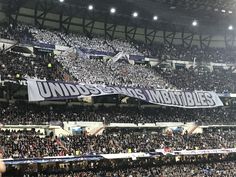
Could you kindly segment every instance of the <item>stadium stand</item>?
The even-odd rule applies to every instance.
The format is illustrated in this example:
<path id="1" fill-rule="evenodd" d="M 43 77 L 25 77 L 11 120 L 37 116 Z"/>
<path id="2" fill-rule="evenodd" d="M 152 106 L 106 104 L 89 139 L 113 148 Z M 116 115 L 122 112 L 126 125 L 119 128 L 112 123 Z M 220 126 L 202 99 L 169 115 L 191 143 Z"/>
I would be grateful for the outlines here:
<path id="1" fill-rule="evenodd" d="M 11 104 L 2 103 L 0 109 L 1 122 L 3 124 L 12 125 L 23 124 L 32 124 L 37 125 L 50 123 L 48 122 L 53 121 L 87 121 L 102 122 L 105 120 L 107 124 L 112 123 L 136 123 L 134 124 L 143 123 L 172 122 L 197 122 L 204 125 L 229 125 L 236 122 L 235 117 L 235 110 L 231 108 L 200 109 L 196 109 L 192 110 L 191 109 L 173 108 L 168 107 L 166 108 L 145 108 L 141 109 L 137 108 L 131 108 L 105 107 L 101 106 L 97 108 L 92 106 L 73 106 L 71 107 L 63 105 L 64 106 L 47 106 L 49 105 L 42 106 L 31 104 L 21 103 Z"/>
<path id="2" fill-rule="evenodd" d="M 126 85 L 143 87 L 166 88 L 174 88 L 192 90 L 212 90 L 218 92 L 229 92 L 235 90 L 235 74 L 232 68 L 225 70 L 202 71 L 195 68 L 185 68 L 172 70 L 172 73 L 160 71 L 156 71 L 146 65 L 136 65 L 124 63 L 110 63 L 93 60 L 84 60 L 82 55 L 78 57 L 69 53 L 65 56 L 57 55 L 56 60 L 50 59 L 43 60 L 44 64 L 38 62 L 37 56 L 33 63 L 26 63 L 25 66 L 33 66 L 29 68 L 34 68 L 40 71 L 31 71 L 30 76 L 34 76 L 48 79 L 49 75 L 55 74 L 55 71 L 48 72 L 45 63 L 52 63 L 56 68 L 59 64 L 74 77 L 77 81 L 87 83 L 102 83 L 116 85 Z M 140 55 L 132 46 L 127 45 L 127 42 L 108 41 L 108 42 L 101 38 L 97 38 L 91 39 L 81 36 L 78 37 L 71 34 L 67 39 L 67 35 L 57 32 L 52 32 L 45 30 L 38 30 L 34 27 L 25 26 L 17 28 L 16 36 L 21 36 L 24 28 L 28 29 L 27 32 L 31 35 L 23 35 L 26 36 L 30 36 L 29 41 L 34 41 L 48 43 L 64 45 L 74 46 L 101 51 L 105 51 L 115 53 L 114 49 L 121 51 L 115 44 L 119 44 L 122 50 L 126 49 L 125 53 Z M 218 49 L 210 48 L 203 51 L 196 48 L 186 49 L 177 46 L 170 48 L 163 46 L 161 58 L 165 60 L 182 60 L 212 62 L 211 58 L 215 58 L 215 62 L 221 62 L 223 58 L 225 63 L 229 58 L 229 63 L 233 63 L 234 53 L 233 51 L 225 49 Z M 3 72 L 8 67 L 6 62 L 2 61 Z M 59 73 L 57 77 L 51 76 L 49 77 L 58 79 L 63 78 L 63 74 Z M 13 73 L 6 73 L 3 74 L 10 76 Z M 3 57 L 7 61 L 9 61 L 3 53 Z M 16 61 L 12 61 L 7 64 L 16 63 Z M 24 75 L 22 71 L 19 71 L 20 75 Z M 20 60 L 24 60 L 24 57 L 20 57 Z M 26 69 L 20 68 L 24 71 Z"/>
<path id="3" fill-rule="evenodd" d="M 177 88 L 189 90 L 210 90 L 218 92 L 216 93 L 229 92 L 233 92 L 235 89 L 235 74 L 231 69 L 225 70 L 223 69 L 210 72 L 198 70 L 198 68 L 191 68 L 185 69 L 187 68 L 181 68 L 183 69 L 179 69 L 173 70 L 170 74 L 169 70 L 168 72 L 159 71 L 163 77 L 167 80 L 167 82 L 177 87 Z"/>
<path id="4" fill-rule="evenodd" d="M 217 34 L 217 30 L 208 34 L 210 28 L 216 28 L 210 21 L 207 28 L 200 28 L 198 22 L 203 26 L 207 19 L 219 11 L 225 15 L 217 15 L 219 30 L 223 27 L 221 18 L 233 13 L 230 4 L 219 0 L 213 3 L 211 0 L 182 2 L 159 0 L 145 2 L 141 0 L 135 3 L 122 0 L 117 6 L 124 5 L 118 15 L 121 22 L 114 25 L 108 24 L 115 21 L 116 16 L 110 11 L 111 19 L 104 10 L 109 3 L 102 2 L 93 7 L 80 7 L 81 4 L 89 5 L 81 0 L 74 6 L 74 0 L 67 1 L 44 1 L 11 0 L 11 4 L 0 2 L 0 22 L 5 21 L 1 24 L 0 33 L 0 156 L 7 165 L 7 172 L 2 176 L 21 177 L 73 177 L 185 177 L 189 176 L 204 177 L 235 177 L 236 132 L 235 101 L 236 82 L 235 65 L 236 52 L 235 52 L 233 28 L 231 24 L 225 33 L 223 42 L 219 40 L 222 36 L 215 35 L 214 45 L 210 46 L 212 35 Z M 218 99 L 224 103 L 223 107 L 201 108 L 184 108 L 150 104 L 155 102 L 146 102 L 142 99 L 132 98 L 124 94 L 80 98 L 65 96 L 66 100 L 46 100 L 31 104 L 27 84 L 28 79 L 51 81 L 51 85 L 58 85 L 54 91 L 55 95 L 66 92 L 56 81 L 66 81 L 72 88 L 74 83 L 91 84 L 102 87 L 106 86 L 118 86 L 142 89 L 164 89 L 167 93 L 171 90 L 178 92 L 210 91 L 215 94 Z M 158 21 L 158 28 L 150 29 L 159 17 L 153 16 L 153 21 L 147 20 L 155 7 L 162 7 L 166 17 Z M 196 8 L 201 13 L 202 21 L 194 20 L 195 24 L 188 28 L 189 19 L 195 19 Z M 142 13 L 134 12 L 132 19 L 128 18 L 130 7 L 134 7 Z M 72 17 L 76 6 L 76 12 L 86 14 L 86 17 Z M 24 24 L 26 18 L 29 23 L 34 20 L 34 24 Z M 56 17 L 61 20 L 56 26 Z M 96 33 L 92 33 L 95 24 Z M 31 20 L 31 12 L 35 13 Z M 193 12 L 186 13 L 190 8 Z M 44 7 L 51 3 L 51 7 Z M 75 25 L 81 21 L 82 25 Z M 173 17 L 170 11 L 175 12 Z M 71 12 L 65 10 L 69 7 Z M 106 13 L 106 18 L 101 17 Z M 105 26 L 101 31 L 100 26 Z M 224 42 L 226 47 L 221 47 Z M 101 6 L 103 10 L 99 14 Z M 94 7 L 98 8 L 93 12 Z M 168 24 L 172 22 L 177 24 Z"/>
<path id="5" fill-rule="evenodd" d="M 168 83 L 164 81 L 160 75 L 152 69 L 145 66 L 127 64 L 126 62 L 120 63 L 109 63 L 101 61 L 93 60 L 86 60 L 78 58 L 79 59 L 70 58 L 58 58 L 58 62 L 62 63 L 63 66 L 68 69 L 72 76 L 74 76 L 78 82 L 95 84 L 96 83 L 104 84 L 109 85 L 123 85 L 137 87 L 144 87 L 165 88 L 171 88 Z"/>
<path id="6" fill-rule="evenodd" d="M 1 29 L 1 36 L 8 39 L 13 39 L 27 41 L 36 41 L 42 43 L 59 45 L 66 46 L 71 46 L 78 47 L 86 49 L 106 52 L 111 53 L 116 53 L 122 51 L 128 54 L 133 55 L 142 56 L 148 53 L 152 53 L 151 51 L 147 52 L 143 49 L 142 43 L 135 44 L 131 42 L 124 41 L 121 39 L 107 40 L 102 37 L 97 37 L 89 38 L 83 35 L 84 34 L 79 35 L 71 33 L 72 34 L 67 34 L 56 31 L 51 31 L 44 29 L 37 29 L 36 27 L 23 25 L 19 25 L 15 28 L 9 27 Z M 155 44 L 156 46 L 153 50 L 159 51 L 157 55 L 149 55 L 149 57 L 159 57 L 163 60 L 172 60 L 191 61 L 204 62 L 227 63 L 235 63 L 235 52 L 234 48 L 217 48 L 211 47 L 202 49 L 195 45 L 189 48 L 185 47 L 181 45 L 166 45 L 160 44 Z M 143 53 L 139 51 L 145 51 Z"/>
<path id="7" fill-rule="evenodd" d="M 193 134 L 189 135 L 188 132 L 183 133 L 171 133 L 163 134 L 162 129 L 150 130 L 120 129 L 113 129 L 107 128 L 102 135 L 86 135 L 86 131 L 80 135 L 76 135 L 63 137 L 51 136 L 53 135 L 44 136 L 34 130 L 12 131 L 9 130 L 1 131 L 1 143 L 5 148 L 5 158 L 34 158 L 50 156 L 80 155 L 99 154 L 107 154 L 135 152 L 155 152 L 156 149 L 170 148 L 173 150 L 198 150 L 211 149 L 234 148 L 235 144 L 235 128 L 212 128 L 204 129 L 203 133 L 199 134 Z"/>
<path id="8" fill-rule="evenodd" d="M 78 177 L 82 176 L 85 177 L 94 175 L 95 176 L 116 176 L 141 177 L 145 176 L 146 177 L 156 176 L 167 177 L 179 177 L 191 175 L 192 176 L 214 176 L 212 177 L 219 176 L 234 176 L 236 171 L 232 170 L 236 167 L 234 162 L 226 162 L 224 163 L 212 163 L 197 165 L 178 165 L 157 167 L 153 167 L 148 169 L 144 168 L 131 168 L 127 170 L 108 171 L 96 173 L 97 172 L 86 172 L 70 173 L 62 175 L 58 175 L 60 176 L 58 177 L 69 177 L 72 175 Z M 57 175 L 50 175 L 50 177 L 54 177 L 59 176 Z M 41 176 L 44 177 L 44 175 Z"/>
<path id="9" fill-rule="evenodd" d="M 10 52 L 5 52 L 7 53 L 0 54 L 0 61 L 1 69 L 0 73 L 1 77 L 2 80 L 7 79 L 14 79 L 12 80 L 21 79 L 31 78 L 46 79 L 54 79 L 54 80 L 63 78 L 63 75 L 58 68 L 60 64 L 56 62 L 49 56 L 38 56 L 40 55 L 34 56 L 25 56 L 21 54 Z M 48 64 L 50 64 L 54 67 L 50 68 L 48 67 Z"/>
<path id="10" fill-rule="evenodd" d="M 211 48 L 201 49 L 197 46 L 193 46 L 189 48 L 184 47 L 180 45 L 174 45 L 170 46 L 166 45 L 160 45 L 157 47 L 161 48 L 158 50 L 162 51 L 162 59 L 176 60 L 187 61 L 192 61 L 196 60 L 198 62 L 206 62 L 225 63 L 235 63 L 235 56 L 234 49 L 214 48 L 213 47 Z"/>

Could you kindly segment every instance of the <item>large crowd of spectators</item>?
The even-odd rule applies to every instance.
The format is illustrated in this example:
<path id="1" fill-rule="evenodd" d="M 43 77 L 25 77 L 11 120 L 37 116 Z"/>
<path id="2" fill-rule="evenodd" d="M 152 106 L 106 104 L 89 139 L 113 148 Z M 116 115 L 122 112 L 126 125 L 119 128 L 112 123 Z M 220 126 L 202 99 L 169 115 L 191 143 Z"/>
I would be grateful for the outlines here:
<path id="1" fill-rule="evenodd" d="M 67 46 L 71 46 L 78 47 L 82 49 L 92 50 L 105 52 L 116 53 L 122 51 L 128 54 L 133 55 L 137 55 L 141 56 L 145 55 L 138 50 L 139 46 L 136 45 L 125 40 L 120 39 L 116 39 L 112 41 L 110 40 L 105 40 L 105 39 L 101 37 L 96 37 L 90 38 L 83 36 L 85 35 L 81 35 L 70 33 L 72 34 L 67 34 L 60 32 L 56 31 L 52 31 L 45 29 L 40 29 L 35 27 L 24 25 L 20 25 L 14 26 L 14 28 L 11 24 L 10 26 L 4 28 L 4 27 L 0 28 L 0 35 L 2 38 L 13 39 L 24 42 L 36 42 L 49 44 Z"/>
<path id="2" fill-rule="evenodd" d="M 32 36 L 33 40 L 37 41 L 37 42 L 49 44 L 59 45 L 66 46 L 67 44 L 63 39 L 61 35 L 63 35 L 59 32 L 55 31 L 52 32 L 45 29 L 39 29 L 35 27 L 31 27 L 30 29 L 29 27 L 29 33 L 33 35 Z"/>
<path id="3" fill-rule="evenodd" d="M 197 68 L 193 68 L 191 67 L 189 68 L 184 68 L 172 70 L 167 72 L 162 70 L 163 71 L 159 71 L 159 72 L 165 79 L 168 83 L 173 85 L 180 89 L 189 90 L 200 90 L 215 91 L 218 93 L 227 92 L 231 92 L 235 91 L 236 81 L 236 76 L 231 69 L 216 69 L 211 72 L 207 71 L 204 71 Z"/>
<path id="4" fill-rule="evenodd" d="M 68 149 L 72 149 L 78 152 L 83 154 L 88 153 L 116 153 L 139 152 L 155 152 L 155 148 L 156 149 L 172 148 L 172 150 L 187 150 L 200 149 L 235 148 L 235 129 L 206 129 L 203 134 L 194 134 L 188 135 L 186 131 L 184 134 L 175 133 L 173 134 L 165 134 L 160 130 L 128 130 L 119 129 L 116 131 L 108 129 L 101 135 L 95 136 L 90 136 L 84 137 L 79 135 L 77 136 L 71 136 L 60 139 L 65 145 Z"/>
<path id="5" fill-rule="evenodd" d="M 5 53 L 1 53 L 0 56 L 0 77 L 2 80 L 7 79 L 13 79 L 11 80 L 18 79 L 34 78 L 43 79 L 47 79 L 62 80 L 64 75 L 64 74 L 63 70 L 59 69 L 61 68 L 59 63 L 53 60 L 52 56 L 39 56 L 41 55 L 32 56 L 34 55 L 28 56 L 12 52 L 7 52 Z"/>
<path id="6" fill-rule="evenodd" d="M 217 48 L 210 47 L 208 48 L 202 49 L 197 46 L 193 46 L 189 48 L 185 47 L 181 45 L 158 45 L 157 48 L 161 53 L 161 59 L 164 60 L 176 60 L 196 62 L 202 62 L 207 63 L 211 62 L 220 63 L 235 63 L 236 60 L 235 49 Z"/>
<path id="7" fill-rule="evenodd" d="M 64 105 L 60 106 L 54 106 L 46 105 L 44 106 L 27 104 L 23 103 L 6 105 L 8 104 L 1 104 L 0 109 L 0 115 L 1 119 L 0 123 L 5 124 L 11 124 L 15 125 L 20 124 L 35 124 L 39 125 L 48 123 L 52 121 L 59 121 L 63 122 L 70 121 L 88 121 L 103 122 L 107 124 L 112 123 L 132 123 L 136 124 L 141 123 L 173 122 L 197 122 L 204 125 L 229 125 L 236 122 L 235 114 L 235 110 L 233 108 L 229 108 L 221 107 L 223 108 L 205 109 L 188 109 L 165 107 L 167 108 L 142 108 L 122 107 L 101 107 L 101 106 L 97 108 L 92 106 L 68 106 Z"/>
<path id="8" fill-rule="evenodd" d="M 33 39 L 33 37 L 29 30 L 32 27 L 25 25 L 21 25 L 13 26 L 11 23 L 10 25 L 2 26 L 0 28 L 0 37 L 6 39 L 14 40 L 20 42 L 28 42 L 28 41 Z"/>
<path id="9" fill-rule="evenodd" d="M 81 35 L 74 34 L 70 34 L 66 35 L 66 34 L 55 31 L 43 30 L 44 29 L 31 28 L 30 31 L 35 39 L 40 42 L 51 44 L 77 47 L 83 49 L 98 51 L 113 53 L 116 53 L 122 51 L 128 54 L 133 55 L 137 55 L 141 56 L 145 55 L 138 51 L 138 46 L 136 46 L 127 41 L 122 40 L 120 39 L 116 39 L 112 41 L 110 40 L 105 40 L 104 38 L 100 37 L 95 37 L 91 38 Z"/>
<path id="10" fill-rule="evenodd" d="M 74 172 L 69 172 L 66 174 L 49 175 L 49 177 L 105 177 L 109 176 L 110 177 L 185 177 L 189 176 L 204 177 L 222 177 L 220 176 L 229 177 L 234 177 L 236 174 L 235 170 L 236 166 L 236 163 L 232 161 L 233 162 L 211 163 L 201 164 L 173 165 L 169 166 L 153 167 L 146 168 L 140 167 L 126 169 L 102 171 L 98 172 L 86 171 L 78 172 L 72 173 Z M 44 175 L 40 175 L 39 177 L 44 177 Z"/>
<path id="11" fill-rule="evenodd" d="M 141 56 L 145 55 L 151 57 L 158 57 L 163 60 L 181 60 L 201 62 L 231 63 L 235 63 L 235 50 L 231 48 L 232 49 L 218 48 L 210 47 L 202 49 L 198 46 L 186 47 L 179 45 L 156 44 L 150 49 L 145 49 L 145 45 L 141 43 L 137 43 L 137 44 L 120 39 L 116 39 L 112 40 L 107 39 L 105 40 L 102 36 L 89 38 L 82 35 L 75 34 L 71 33 L 67 34 L 60 32 L 56 31 L 52 31 L 45 29 L 40 29 L 32 26 L 26 25 L 20 25 L 15 26 L 11 25 L 7 27 L 0 27 L 0 35 L 2 38 L 15 39 L 26 42 L 27 41 L 35 41 L 43 43 L 60 45 L 67 46 L 73 46 L 86 49 L 90 49 L 100 51 L 114 53 L 121 51 L 131 55 L 137 55 Z"/>
<path id="12" fill-rule="evenodd" d="M 48 61 L 37 56 L 29 58 L 15 54 L 2 54 L 0 61 L 1 67 L 0 74 L 10 78 L 17 74 L 27 77 L 35 77 L 55 79 L 61 79 L 65 80 L 62 70 L 66 70 L 76 81 L 87 83 L 95 83 L 117 85 L 141 87 L 146 87 L 195 90 L 211 90 L 222 93 L 222 92 L 235 91 L 235 87 L 236 83 L 234 71 L 232 69 L 204 72 L 200 71 L 196 68 L 188 68 L 176 69 L 169 72 L 158 71 L 145 64 L 141 65 L 136 65 L 130 64 L 127 60 L 122 62 L 109 62 L 102 60 L 84 58 L 80 55 L 58 55 L 55 60 Z M 10 27 L 0 29 L 1 36 L 7 38 L 13 38 L 22 39 L 25 41 L 35 41 L 48 44 L 55 44 L 86 49 L 112 53 L 116 54 L 117 52 L 122 51 L 127 54 L 144 55 L 137 50 L 140 47 L 125 41 L 115 39 L 112 41 L 97 37 L 89 38 L 81 35 L 73 34 L 66 34 L 59 32 L 22 25 L 18 25 L 16 28 Z M 162 52 L 159 56 L 161 60 L 185 60 L 198 62 L 210 62 L 214 60 L 215 62 L 234 63 L 235 53 L 232 49 L 220 49 L 214 48 L 200 49 L 195 46 L 188 48 L 178 45 L 157 45 L 157 50 Z M 48 72 L 47 64 L 51 62 L 55 66 L 57 64 L 61 65 L 61 71 L 55 70 Z M 56 77 L 51 75 L 57 75 Z"/>
<path id="13" fill-rule="evenodd" d="M 170 89 L 193 90 L 200 90 L 215 91 L 218 93 L 235 91 L 236 81 L 235 74 L 231 68 L 226 70 L 224 69 L 214 69 L 213 71 L 209 71 L 201 69 L 201 67 L 193 68 L 194 67 L 171 70 L 161 70 L 155 69 L 149 66 L 145 65 L 130 64 L 124 61 L 118 62 L 107 62 L 102 60 L 88 59 L 79 58 L 74 55 L 69 55 L 65 56 L 58 56 L 57 61 L 61 63 L 78 82 L 89 83 L 97 83 L 111 85 L 136 86 L 135 87 L 161 88 Z"/>
<path id="14" fill-rule="evenodd" d="M 234 168 L 235 164 L 235 154 L 223 154 L 188 156 L 160 156 L 157 158 L 137 158 L 136 160 L 126 159 L 120 159 L 92 161 L 63 162 L 61 163 L 40 164 L 38 165 L 30 164 L 20 165 L 20 169 L 18 165 L 11 166 L 8 172 L 3 176 L 13 177 L 17 176 L 22 177 L 29 177 L 33 176 L 38 177 L 95 177 L 152 177 L 162 177 L 175 176 L 175 173 L 178 177 L 193 176 L 204 177 L 208 176 L 213 177 L 217 177 L 222 176 L 231 177 L 235 176 Z"/>
<path id="15" fill-rule="evenodd" d="M 72 54 L 53 56 L 27 56 L 12 52 L 3 51 L 0 55 L 0 79 L 38 78 L 42 79 L 65 80 L 65 73 L 69 73 L 74 80 L 82 83 L 116 85 L 140 87 L 192 90 L 209 90 L 219 92 L 228 92 L 235 91 L 236 81 L 232 68 L 225 70 L 202 71 L 195 68 L 185 68 L 168 71 L 156 69 L 146 65 L 131 65 L 128 60 L 117 62 L 85 58 Z M 212 128 L 204 129 L 203 134 L 193 134 L 186 132 L 163 133 L 163 129 L 116 129 L 106 128 L 101 135 L 88 135 L 84 132 L 78 135 L 62 137 L 57 137 L 52 134 L 42 134 L 33 129 L 20 131 L 0 130 L 0 143 L 4 150 L 4 158 L 35 158 L 49 156 L 80 155 L 137 152 L 155 152 L 155 149 L 187 150 L 200 149 L 236 148 L 236 128 Z M 135 123 L 180 122 L 195 122 L 200 125 L 219 124 L 229 124 L 236 123 L 235 110 L 228 108 L 200 109 L 161 108 L 133 108 L 77 107 L 63 105 L 63 109 L 59 106 L 44 106 L 25 104 L 0 104 L 0 124 L 47 124 L 54 121 L 99 121 L 107 125 L 111 123 Z M 106 40 L 101 37 L 95 37 L 91 38 L 76 34 L 66 34 L 59 32 L 22 25 L 15 27 L 11 25 L 7 28 L 0 28 L 0 34 L 2 38 L 12 39 L 22 42 L 35 42 L 72 47 L 89 50 L 113 53 L 124 52 L 125 54 L 143 56 L 150 52 L 133 43 L 118 39 L 112 40 Z M 139 177 L 144 176 L 148 177 L 155 176 L 165 177 L 198 176 L 207 176 L 216 177 L 221 176 L 232 177 L 236 176 L 234 162 L 226 162 L 224 163 L 192 164 L 185 165 L 154 167 L 146 168 L 142 167 L 116 171 L 82 172 L 66 175 L 60 175 L 61 177 L 78 176 L 84 177 L 89 176 L 116 176 Z M 196 46 L 188 48 L 178 45 L 158 45 L 157 53 L 160 60 L 183 60 L 199 62 L 235 63 L 235 52 L 231 49 L 208 48 L 203 50 Z"/>
<path id="16" fill-rule="evenodd" d="M 56 60 L 52 57 L 44 57 L 39 55 L 27 57 L 23 55 L 11 52 L 10 52 L 0 54 L 0 75 L 2 79 L 36 78 L 44 79 L 65 80 L 68 72 L 71 76 L 70 77 L 79 82 L 86 83 L 98 84 L 117 85 L 138 87 L 174 89 L 191 90 L 200 90 L 215 91 L 218 93 L 235 91 L 236 81 L 235 74 L 231 68 L 226 70 L 224 69 L 216 69 L 211 72 L 209 71 L 203 71 L 197 68 L 184 68 L 172 70 L 155 69 L 145 65 L 136 65 L 130 64 L 124 61 L 114 63 L 96 59 L 83 59 L 71 54 L 57 56 Z"/>
<path id="17" fill-rule="evenodd" d="M 4 154 L 5 158 L 33 158 L 49 156 L 81 155 L 104 154 L 140 152 L 155 152 L 156 149 L 164 149 L 168 148 L 168 153 L 170 150 L 188 150 L 211 149 L 234 148 L 236 144 L 236 128 L 210 128 L 204 129 L 204 132 L 199 134 L 189 134 L 186 132 L 182 133 L 178 132 L 163 132 L 162 129 L 120 129 L 106 128 L 101 135 L 88 135 L 84 132 L 78 135 L 57 137 L 51 133 L 44 136 L 34 130 L 13 131 L 7 130 L 0 130 L 0 142 L 4 149 Z"/>
<path id="18" fill-rule="evenodd" d="M 75 56 L 77 55 L 58 56 L 56 60 L 51 57 L 44 57 L 39 55 L 27 57 L 23 55 L 11 52 L 10 52 L 0 54 L 0 75 L 2 79 L 29 78 L 52 79 L 65 80 L 65 73 L 69 73 L 76 81 L 84 83 L 92 83 L 112 85 L 117 85 L 138 87 L 159 88 L 173 89 L 194 90 L 200 90 L 215 91 L 219 93 L 235 91 L 236 79 L 232 69 L 225 70 L 221 69 L 215 70 L 211 72 L 207 71 L 208 72 L 195 68 L 186 68 L 171 70 L 164 70 L 156 69 L 143 65 L 133 65 L 126 62 L 107 62 L 102 60 L 90 59 L 83 59 Z M 49 63 L 52 67 L 48 67 Z"/>
<path id="19" fill-rule="evenodd" d="M 58 57 L 57 59 L 70 73 L 78 82 L 95 84 L 97 83 L 111 85 L 119 85 L 128 86 L 143 87 L 166 88 L 172 88 L 155 70 L 144 65 L 135 65 L 129 64 L 125 61 L 119 62 L 107 62 L 99 60 L 91 59 L 87 59 L 68 57 Z"/>

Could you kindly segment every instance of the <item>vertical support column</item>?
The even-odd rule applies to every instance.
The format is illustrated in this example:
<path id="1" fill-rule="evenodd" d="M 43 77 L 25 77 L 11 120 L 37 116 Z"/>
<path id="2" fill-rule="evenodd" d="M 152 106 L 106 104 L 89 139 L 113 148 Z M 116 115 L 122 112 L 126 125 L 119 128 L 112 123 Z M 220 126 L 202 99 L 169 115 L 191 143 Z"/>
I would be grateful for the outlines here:
<path id="1" fill-rule="evenodd" d="M 127 25 L 125 27 L 125 36 L 126 40 L 131 41 L 135 41 L 135 37 L 137 29 L 137 26 L 133 26 L 131 27 Z"/>
<path id="2" fill-rule="evenodd" d="M 189 31 L 191 32 L 186 32 L 184 28 L 183 29 L 181 35 L 182 41 L 182 45 L 187 48 L 191 47 L 194 36 L 194 32 Z"/>
<path id="3" fill-rule="evenodd" d="M 164 44 L 166 44 L 170 46 L 173 44 L 173 41 L 175 37 L 176 33 L 176 29 L 175 25 L 171 25 L 171 27 L 167 29 L 171 30 L 169 31 L 166 30 L 166 28 L 163 32 Z"/>
<path id="4" fill-rule="evenodd" d="M 209 48 L 212 38 L 212 36 L 210 35 L 204 35 L 200 34 L 199 39 L 200 37 L 199 41 L 200 39 L 200 45 L 201 49 L 204 49 Z"/>
<path id="5" fill-rule="evenodd" d="M 87 37 L 88 36 L 90 38 L 94 37 L 93 36 L 93 32 L 95 21 L 94 19 L 90 20 L 85 20 L 87 19 L 83 18 L 83 25 L 82 23 L 83 27 L 83 31 Z"/>
<path id="6" fill-rule="evenodd" d="M 148 27 L 145 27 L 144 32 L 145 39 L 145 43 L 147 46 L 151 46 L 152 45 L 154 40 L 155 40 L 156 36 L 157 30 L 156 28 L 152 29 L 148 29 Z"/>
<path id="7" fill-rule="evenodd" d="M 225 43 L 225 47 L 228 48 L 232 48 L 234 46 L 235 38 L 235 33 L 232 29 L 232 31 L 226 30 L 225 33 L 225 38 L 224 36 Z"/>
<path id="8" fill-rule="evenodd" d="M 37 0 L 37 2 L 35 4 L 34 17 L 35 25 L 39 27 L 39 28 L 43 28 L 45 21 L 46 16 L 51 9 L 54 9 L 52 8 L 56 5 L 52 2 L 54 1 L 50 1 L 44 0 L 45 1 Z"/>
<path id="9" fill-rule="evenodd" d="M 25 0 L 9 0 L 8 3 L 7 11 L 6 12 L 6 16 L 8 17 L 9 23 L 10 24 L 12 24 L 14 26 L 18 25 L 17 24 L 18 17 L 20 8 L 22 5 L 23 3 L 24 5 Z"/>
<path id="10" fill-rule="evenodd" d="M 105 39 L 108 39 L 113 40 L 114 38 L 115 31 L 117 26 L 116 24 L 109 24 L 106 22 L 105 21 L 104 25 Z"/>

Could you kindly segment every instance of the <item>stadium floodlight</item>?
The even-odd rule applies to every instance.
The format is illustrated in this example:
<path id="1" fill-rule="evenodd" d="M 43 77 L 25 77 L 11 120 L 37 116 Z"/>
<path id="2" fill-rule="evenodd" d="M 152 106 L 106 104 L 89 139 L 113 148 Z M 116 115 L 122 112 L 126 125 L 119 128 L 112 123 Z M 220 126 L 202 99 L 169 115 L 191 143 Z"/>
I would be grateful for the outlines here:
<path id="1" fill-rule="evenodd" d="M 115 8 L 111 8 L 110 11 L 111 15 L 112 14 L 116 13 L 116 9 Z"/>
<path id="2" fill-rule="evenodd" d="M 228 30 L 233 30 L 235 28 L 231 25 L 229 25 L 228 28 Z"/>
<path id="3" fill-rule="evenodd" d="M 59 0 L 60 3 L 63 3 L 65 1 L 63 0 Z"/>
<path id="4" fill-rule="evenodd" d="M 138 17 L 138 12 L 133 12 L 132 16 L 135 18 Z"/>
<path id="5" fill-rule="evenodd" d="M 154 15 L 153 18 L 154 21 L 157 21 L 158 20 L 158 16 Z"/>
<path id="6" fill-rule="evenodd" d="M 224 13 L 227 11 L 223 9 L 222 8 L 221 12 Z"/>
<path id="7" fill-rule="evenodd" d="M 230 10 L 227 12 L 230 14 L 234 13 Z"/>
<path id="8" fill-rule="evenodd" d="M 50 63 L 48 63 L 48 68 L 52 68 L 52 64 Z"/>
<path id="9" fill-rule="evenodd" d="M 16 74 L 16 78 L 20 78 L 20 74 Z"/>
<path id="10" fill-rule="evenodd" d="M 197 20 L 193 20 L 192 25 L 193 26 L 197 26 L 198 25 L 198 21 Z"/>
<path id="11" fill-rule="evenodd" d="M 89 5 L 88 8 L 88 10 L 92 11 L 94 8 L 94 6 L 93 5 Z"/>

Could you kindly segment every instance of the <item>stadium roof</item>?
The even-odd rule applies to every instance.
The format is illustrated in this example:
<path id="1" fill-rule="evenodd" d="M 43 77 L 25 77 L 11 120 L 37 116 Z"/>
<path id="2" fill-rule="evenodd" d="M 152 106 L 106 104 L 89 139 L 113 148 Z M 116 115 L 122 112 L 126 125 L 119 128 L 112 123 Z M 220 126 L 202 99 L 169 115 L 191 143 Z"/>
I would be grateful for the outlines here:
<path id="1" fill-rule="evenodd" d="M 121 25 L 125 25 L 141 27 L 157 28 L 171 31 L 172 30 L 181 31 L 183 27 L 187 30 L 193 30 L 200 33 L 214 33 L 225 32 L 230 24 L 234 26 L 232 19 L 235 17 L 236 12 L 235 8 L 236 4 L 236 0 L 159 0 L 92 0 L 26 0 L 0 0 L 2 7 L 1 11 L 12 17 L 11 20 L 18 19 L 21 17 L 33 18 L 36 25 L 40 21 L 46 21 L 48 20 L 54 22 L 62 20 L 67 23 L 71 23 L 70 17 L 74 18 L 75 17 L 85 18 L 91 20 Z M 199 24 L 198 28 L 192 29 L 191 25 L 193 20 L 197 20 Z M 55 16 L 55 20 L 52 17 L 48 18 L 48 13 L 55 14 L 60 14 L 59 18 Z M 113 6 L 116 10 L 116 13 L 111 15 L 110 10 Z M 132 17 L 132 12 L 137 12 L 139 17 L 135 18 Z M 88 5 L 93 5 L 93 10 L 89 12 Z M 26 9 L 32 9 L 32 11 L 28 11 L 25 14 Z M 155 15 L 158 20 L 152 20 Z"/>

